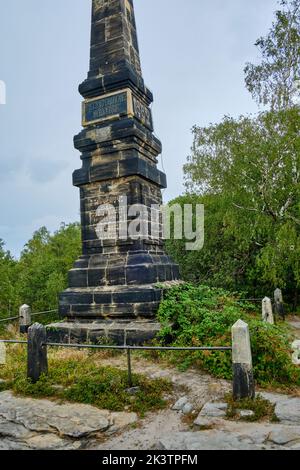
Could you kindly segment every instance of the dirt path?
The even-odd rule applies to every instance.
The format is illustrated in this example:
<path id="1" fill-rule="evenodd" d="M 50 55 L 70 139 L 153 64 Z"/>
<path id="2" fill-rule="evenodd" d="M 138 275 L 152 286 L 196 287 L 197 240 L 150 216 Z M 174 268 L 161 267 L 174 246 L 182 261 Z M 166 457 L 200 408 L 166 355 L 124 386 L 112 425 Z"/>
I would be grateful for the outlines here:
<path id="1" fill-rule="evenodd" d="M 180 372 L 177 368 L 161 363 L 154 363 L 133 355 L 132 356 L 132 372 L 143 374 L 152 379 L 159 378 L 164 378 L 169 380 L 173 383 L 174 389 L 175 399 L 187 395 L 191 403 L 196 411 L 200 410 L 207 401 L 215 401 L 221 399 L 225 394 L 231 390 L 231 383 L 227 381 L 214 378 L 208 374 L 192 368 L 184 372 Z M 126 358 L 123 354 L 122 356 L 101 360 L 101 365 L 106 366 L 112 366 L 121 368 L 127 370 L 127 363 Z"/>

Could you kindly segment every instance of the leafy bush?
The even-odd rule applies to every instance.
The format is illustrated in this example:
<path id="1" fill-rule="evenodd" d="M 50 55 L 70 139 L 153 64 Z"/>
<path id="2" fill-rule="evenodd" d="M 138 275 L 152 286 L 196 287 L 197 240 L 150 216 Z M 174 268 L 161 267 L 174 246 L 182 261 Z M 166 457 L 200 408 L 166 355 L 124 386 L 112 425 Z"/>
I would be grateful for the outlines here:
<path id="1" fill-rule="evenodd" d="M 134 397 L 126 391 L 128 387 L 128 380 L 127 371 L 112 367 L 102 367 L 98 364 L 100 356 L 96 354 L 91 355 L 77 352 L 65 357 L 61 356 L 59 351 L 49 354 L 49 372 L 47 376 L 43 375 L 37 383 L 33 384 L 26 376 L 26 352 L 23 346 L 10 346 L 7 365 L 0 369 L 0 378 L 6 379 L 6 383 L 2 384 L 0 390 L 11 389 L 18 394 L 40 398 L 54 398 L 93 405 L 103 409 L 114 411 L 123 411 L 126 407 L 128 411 L 136 412 L 143 416 L 146 412 L 164 408 L 167 404 L 164 395 L 172 391 L 172 384 L 163 379 L 151 380 L 140 374 L 133 374 L 133 382 L 139 389 Z"/>
<path id="2" fill-rule="evenodd" d="M 163 301 L 160 306 L 158 318 L 163 325 L 159 340 L 164 344 L 172 344 L 176 346 L 231 346 L 231 328 L 238 319 L 242 319 L 248 323 L 250 329 L 255 379 L 259 385 L 300 385 L 300 369 L 292 365 L 291 358 L 291 353 L 288 335 L 284 326 L 275 326 L 264 323 L 257 317 L 254 306 L 238 301 L 237 297 L 223 290 L 206 286 L 195 286 L 191 284 L 184 284 L 180 286 L 166 290 Z M 200 352 L 174 353 L 172 358 L 183 367 L 198 366 L 219 378 L 232 379 L 232 364 L 230 352 Z"/>

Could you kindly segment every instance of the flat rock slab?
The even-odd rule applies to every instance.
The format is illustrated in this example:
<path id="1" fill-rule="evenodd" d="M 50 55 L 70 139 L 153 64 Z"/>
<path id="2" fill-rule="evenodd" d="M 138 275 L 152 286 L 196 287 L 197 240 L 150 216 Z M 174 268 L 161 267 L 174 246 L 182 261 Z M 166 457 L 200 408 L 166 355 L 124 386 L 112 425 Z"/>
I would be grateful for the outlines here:
<path id="1" fill-rule="evenodd" d="M 224 419 L 215 417 L 207 417 L 199 415 L 198 416 L 194 422 L 195 423 L 193 423 L 196 428 L 198 427 L 200 429 L 208 429 L 222 425 L 225 421 Z"/>
<path id="2" fill-rule="evenodd" d="M 78 404 L 61 404 L 51 401 L 16 397 L 10 392 L 1 392 L 0 397 L 0 438 L 1 444 L 0 449 L 74 449 L 84 447 L 84 439 L 107 432 L 111 433 L 116 432 L 137 421 L 137 415 L 133 413 L 112 413 L 106 410 L 100 410 L 90 405 Z"/>

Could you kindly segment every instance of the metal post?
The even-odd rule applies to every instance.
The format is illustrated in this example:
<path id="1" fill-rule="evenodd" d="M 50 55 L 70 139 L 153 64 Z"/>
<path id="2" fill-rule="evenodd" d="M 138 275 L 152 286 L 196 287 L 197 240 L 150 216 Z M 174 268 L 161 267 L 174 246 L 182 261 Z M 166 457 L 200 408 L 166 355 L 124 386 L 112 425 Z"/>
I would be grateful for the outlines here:
<path id="1" fill-rule="evenodd" d="M 131 363 L 131 351 L 128 347 L 127 349 L 127 353 L 128 371 L 128 382 L 129 388 L 132 388 L 133 386 L 132 374 Z"/>

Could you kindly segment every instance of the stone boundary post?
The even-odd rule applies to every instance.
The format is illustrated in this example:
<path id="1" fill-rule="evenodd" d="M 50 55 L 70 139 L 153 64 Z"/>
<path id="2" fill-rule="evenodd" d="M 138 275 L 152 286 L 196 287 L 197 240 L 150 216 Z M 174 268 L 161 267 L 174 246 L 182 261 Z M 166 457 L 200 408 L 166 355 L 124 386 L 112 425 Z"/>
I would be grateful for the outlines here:
<path id="1" fill-rule="evenodd" d="M 270 298 L 266 297 L 265 297 L 262 302 L 262 320 L 265 322 L 272 324 L 274 324 L 274 319 L 272 306 L 272 302 Z"/>
<path id="2" fill-rule="evenodd" d="M 46 326 L 36 323 L 28 329 L 28 346 L 27 369 L 27 377 L 31 379 L 33 383 L 37 382 L 42 374 L 48 374 L 47 346 L 45 344 L 47 340 Z"/>
<path id="3" fill-rule="evenodd" d="M 253 373 L 250 337 L 248 324 L 241 320 L 239 320 L 232 326 L 232 349 L 233 371 L 233 397 L 237 400 L 245 398 L 255 398 L 255 386 Z"/>
<path id="4" fill-rule="evenodd" d="M 285 319 L 285 312 L 284 308 L 283 297 L 281 289 L 277 288 L 274 293 L 274 297 L 275 313 L 279 315 L 284 321 Z"/>
<path id="5" fill-rule="evenodd" d="M 25 304 L 21 306 L 19 310 L 19 325 L 20 333 L 23 334 L 28 332 L 28 328 L 30 327 L 31 323 L 31 308 L 27 305 Z"/>

